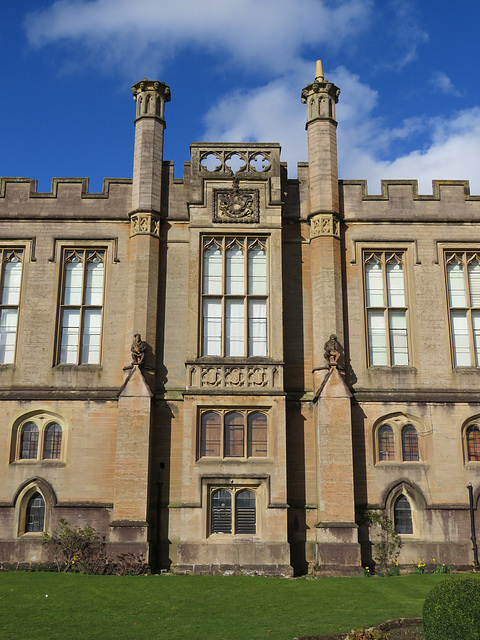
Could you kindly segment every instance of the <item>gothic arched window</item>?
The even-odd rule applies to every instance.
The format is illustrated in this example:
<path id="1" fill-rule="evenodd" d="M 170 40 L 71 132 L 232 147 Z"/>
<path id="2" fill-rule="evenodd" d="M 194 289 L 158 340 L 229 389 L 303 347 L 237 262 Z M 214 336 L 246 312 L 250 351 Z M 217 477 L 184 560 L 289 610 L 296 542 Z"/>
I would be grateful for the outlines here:
<path id="1" fill-rule="evenodd" d="M 402 455 L 403 461 L 418 461 L 419 459 L 418 437 L 416 429 L 411 425 L 406 425 L 402 430 L 401 434 L 402 436 Z"/>
<path id="2" fill-rule="evenodd" d="M 62 428 L 58 423 L 50 423 L 45 430 L 44 459 L 59 459 L 61 456 Z"/>
<path id="3" fill-rule="evenodd" d="M 394 504 L 394 524 L 396 532 L 402 534 L 413 534 L 413 528 L 412 513 L 410 503 L 405 495 L 400 495 L 396 500 Z"/>
<path id="4" fill-rule="evenodd" d="M 21 435 L 21 442 L 20 459 L 36 459 L 38 450 L 38 439 L 39 433 L 37 425 L 32 422 L 27 422 L 23 428 Z"/>
<path id="5" fill-rule="evenodd" d="M 388 425 L 382 425 L 378 431 L 378 443 L 379 461 L 391 461 L 395 459 L 395 448 L 394 433 L 392 428 Z"/>
<path id="6" fill-rule="evenodd" d="M 45 502 L 42 496 L 39 492 L 36 492 L 30 499 L 27 505 L 26 509 L 25 532 L 43 532 L 44 528 L 45 512 Z"/>
<path id="7" fill-rule="evenodd" d="M 467 428 L 466 432 L 467 450 L 468 461 L 480 461 L 480 428 L 476 425 L 472 425 Z"/>

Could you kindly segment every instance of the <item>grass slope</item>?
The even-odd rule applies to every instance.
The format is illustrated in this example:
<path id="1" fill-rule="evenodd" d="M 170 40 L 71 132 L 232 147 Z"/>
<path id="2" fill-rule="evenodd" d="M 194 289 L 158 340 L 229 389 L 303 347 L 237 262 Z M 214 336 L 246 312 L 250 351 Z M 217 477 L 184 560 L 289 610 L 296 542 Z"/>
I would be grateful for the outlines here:
<path id="1" fill-rule="evenodd" d="M 444 577 L 440 575 L 411 575 L 392 578 L 325 578 L 317 580 L 295 580 L 239 576 L 92 576 L 73 574 L 36 573 L 0 573 L 0 639 L 5 640 L 122 640 L 181 640 L 290 640 L 296 636 L 345 632 L 362 625 L 373 624 L 392 618 L 421 616 L 423 602 L 428 591 Z"/>

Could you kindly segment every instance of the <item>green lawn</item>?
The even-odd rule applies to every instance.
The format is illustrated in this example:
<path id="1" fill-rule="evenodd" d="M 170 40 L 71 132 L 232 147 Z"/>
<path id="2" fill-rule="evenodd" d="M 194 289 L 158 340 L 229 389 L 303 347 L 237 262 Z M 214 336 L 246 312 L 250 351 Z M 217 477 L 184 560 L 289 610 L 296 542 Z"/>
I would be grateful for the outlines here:
<path id="1" fill-rule="evenodd" d="M 294 580 L 243 576 L 135 576 L 129 577 L 68 574 L 12 572 L 0 574 L 0 638 L 11 640 L 81 640 L 86 639 L 111 640 L 130 639 L 153 640 L 254 640 L 259 639 L 290 640 L 296 636 L 349 631 L 353 627 L 381 622 L 391 618 L 420 616 L 424 599 L 428 591 L 445 577 L 440 575 L 411 575 L 389 578 L 331 578 Z"/>

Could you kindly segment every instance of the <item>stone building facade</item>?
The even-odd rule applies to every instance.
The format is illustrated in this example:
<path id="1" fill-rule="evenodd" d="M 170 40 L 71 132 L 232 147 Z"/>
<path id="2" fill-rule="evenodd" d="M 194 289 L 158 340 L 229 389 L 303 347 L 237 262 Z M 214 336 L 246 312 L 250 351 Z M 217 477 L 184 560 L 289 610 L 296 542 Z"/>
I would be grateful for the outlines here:
<path id="1" fill-rule="evenodd" d="M 471 196 L 466 181 L 435 181 L 432 195 L 419 195 L 416 181 L 383 181 L 381 195 L 369 195 L 364 181 L 338 180 L 335 108 L 340 92 L 317 65 L 314 81 L 300 94 L 307 111 L 308 163 L 298 164 L 298 178 L 289 180 L 277 143 L 194 143 L 182 179 L 174 179 L 172 163 L 163 160 L 164 111 L 171 94 L 165 83 L 143 80 L 132 87 L 136 107 L 133 179 L 105 179 L 102 193 L 89 193 L 87 179 L 53 179 L 51 193 L 38 193 L 34 179 L 2 178 L 0 192 L 1 305 L 0 310 L 0 562 L 42 562 L 49 559 L 40 535 L 55 528 L 60 517 L 79 525 L 90 524 L 105 536 L 110 557 L 128 550 L 144 556 L 154 567 L 197 572 L 248 571 L 279 575 L 305 572 L 314 565 L 326 571 L 352 572 L 371 562 L 368 533 L 361 524 L 365 508 L 386 510 L 403 539 L 400 564 L 434 557 L 455 565 L 472 565 L 468 482 L 473 484 L 473 516 L 477 517 L 480 484 L 480 196 Z"/>

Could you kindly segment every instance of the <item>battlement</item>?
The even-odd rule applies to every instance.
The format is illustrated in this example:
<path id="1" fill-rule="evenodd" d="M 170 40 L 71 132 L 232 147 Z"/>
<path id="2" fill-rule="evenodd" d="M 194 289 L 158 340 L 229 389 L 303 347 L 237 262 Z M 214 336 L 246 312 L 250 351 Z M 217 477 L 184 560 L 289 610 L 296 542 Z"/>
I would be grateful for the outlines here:
<path id="1" fill-rule="evenodd" d="M 26 218 L 41 218 L 45 217 L 67 219 L 97 218 L 128 219 L 128 213 L 131 208 L 131 197 L 132 179 L 104 178 L 102 193 L 90 193 L 88 189 L 89 185 L 89 178 L 52 178 L 51 192 L 37 192 L 37 180 L 21 177 L 1 177 L 0 182 L 0 217 Z"/>
<path id="2" fill-rule="evenodd" d="M 8 196 L 13 191 L 19 194 L 22 193 L 34 198 L 57 198 L 62 196 L 67 193 L 71 195 L 75 190 L 81 198 L 108 198 L 116 195 L 115 191 L 121 190 L 125 190 L 125 185 L 131 185 L 132 179 L 114 178 L 103 178 L 103 185 L 101 193 L 89 192 L 89 178 L 57 177 L 52 178 L 51 188 L 51 192 L 37 192 L 37 180 L 21 177 L 2 177 L 0 180 L 0 198 L 6 198 L 8 188 Z"/>
<path id="3" fill-rule="evenodd" d="M 366 180 L 339 180 L 340 199 L 345 221 L 419 221 L 442 222 L 459 221 L 468 222 L 480 220 L 480 195 L 470 195 L 470 188 L 469 181 L 457 180 L 432 180 L 433 194 L 418 194 L 418 180 L 381 180 L 381 194 L 368 194 L 367 184 Z"/>

